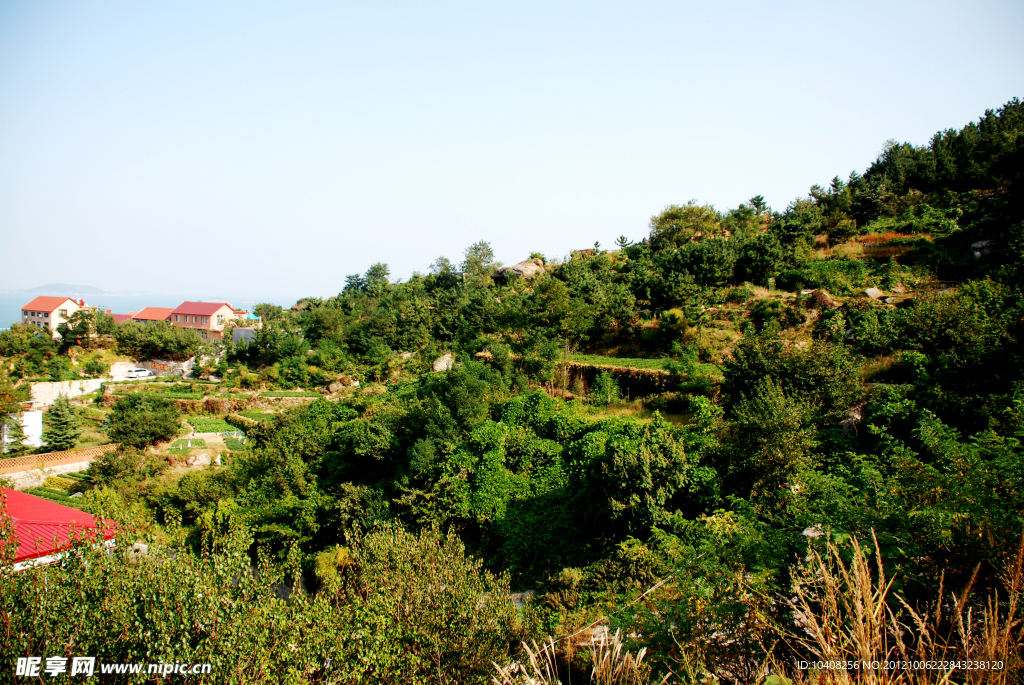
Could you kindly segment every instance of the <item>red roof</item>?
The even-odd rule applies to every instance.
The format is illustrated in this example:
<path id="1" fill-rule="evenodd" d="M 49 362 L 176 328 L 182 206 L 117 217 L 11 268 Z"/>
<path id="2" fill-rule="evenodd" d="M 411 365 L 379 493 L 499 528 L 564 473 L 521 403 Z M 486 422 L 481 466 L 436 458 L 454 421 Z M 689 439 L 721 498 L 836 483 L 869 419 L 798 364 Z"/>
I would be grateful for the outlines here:
<path id="1" fill-rule="evenodd" d="M 146 307 L 131 317 L 134 320 L 159 321 L 167 321 L 169 320 L 173 310 L 170 308 Z"/>
<path id="2" fill-rule="evenodd" d="M 60 308 L 66 301 L 71 301 L 78 306 L 78 302 L 69 297 L 39 296 L 20 308 L 23 310 L 48 312 L 52 312 Z"/>
<path id="3" fill-rule="evenodd" d="M 11 489 L 1 488 L 0 497 L 6 498 L 6 513 L 13 523 L 14 537 L 17 543 L 15 563 L 46 556 L 70 548 L 74 539 L 111 540 L 114 536 L 114 522 L 104 519 L 98 519 L 82 511 Z M 0 504 L 0 512 L 4 506 Z"/>
<path id="4" fill-rule="evenodd" d="M 121 323 L 128 320 L 132 319 L 132 314 L 110 314 L 116 323 Z"/>
<path id="5" fill-rule="evenodd" d="M 181 304 L 170 313 L 175 314 L 196 315 L 211 316 L 223 307 L 227 307 L 234 311 L 228 303 L 206 302 L 192 302 L 186 301 Z"/>

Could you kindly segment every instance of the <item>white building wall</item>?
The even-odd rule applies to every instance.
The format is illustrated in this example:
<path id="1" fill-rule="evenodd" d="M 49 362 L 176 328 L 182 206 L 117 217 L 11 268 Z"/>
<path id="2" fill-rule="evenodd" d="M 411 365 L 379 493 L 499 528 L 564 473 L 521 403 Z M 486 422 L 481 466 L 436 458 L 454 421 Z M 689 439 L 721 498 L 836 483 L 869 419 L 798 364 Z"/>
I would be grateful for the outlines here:
<path id="1" fill-rule="evenodd" d="M 42 438 L 43 427 L 42 416 L 42 412 L 38 411 L 26 411 L 21 414 L 20 420 L 26 440 L 25 445 L 32 447 L 39 447 L 43 445 Z M 6 451 L 9 440 L 8 436 L 4 430 L 3 437 L 3 452 L 7 452 Z"/>
<path id="2" fill-rule="evenodd" d="M 26 437 L 26 444 L 33 447 L 39 447 L 43 445 L 42 437 L 43 433 L 43 412 L 39 411 L 26 411 L 22 413 L 21 421 L 24 433 Z"/>

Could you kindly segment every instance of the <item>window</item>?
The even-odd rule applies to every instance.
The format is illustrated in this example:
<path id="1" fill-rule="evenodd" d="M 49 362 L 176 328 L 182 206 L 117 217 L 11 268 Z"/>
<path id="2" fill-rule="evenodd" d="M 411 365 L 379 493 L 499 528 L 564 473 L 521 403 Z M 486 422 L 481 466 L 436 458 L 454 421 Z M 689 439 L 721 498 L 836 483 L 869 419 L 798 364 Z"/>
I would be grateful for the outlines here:
<path id="1" fill-rule="evenodd" d="M 197 318 L 194 314 L 192 317 L 192 323 L 197 323 Z"/>
<path id="2" fill-rule="evenodd" d="M 222 315 L 218 315 L 216 320 L 218 325 L 222 325 L 224 322 L 224 316 Z"/>
<path id="3" fill-rule="evenodd" d="M 62 316 L 66 316 L 66 310 L 61 310 L 61 314 Z M 49 313 L 43 313 L 44 318 L 48 318 L 49 317 Z"/>
<path id="4" fill-rule="evenodd" d="M 208 317 L 204 316 L 202 318 L 202 323 L 204 324 L 208 323 L 207 318 Z"/>
<path id="5" fill-rule="evenodd" d="M 175 315 L 174 318 L 175 322 L 179 322 L 179 315 Z"/>
<path id="6" fill-rule="evenodd" d="M 28 316 L 29 312 L 25 310 L 23 310 L 23 316 Z"/>

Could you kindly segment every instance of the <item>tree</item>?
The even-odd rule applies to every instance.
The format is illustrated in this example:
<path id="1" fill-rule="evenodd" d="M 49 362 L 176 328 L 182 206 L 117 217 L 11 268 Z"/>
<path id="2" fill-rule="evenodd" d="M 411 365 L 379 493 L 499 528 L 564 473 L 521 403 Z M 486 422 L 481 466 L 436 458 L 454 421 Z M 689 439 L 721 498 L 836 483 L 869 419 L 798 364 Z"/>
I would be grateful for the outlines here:
<path id="1" fill-rule="evenodd" d="M 599 405 L 609 405 L 617 401 L 620 397 L 620 390 L 613 374 L 607 371 L 602 371 L 597 376 L 590 396 L 593 403 Z"/>
<path id="2" fill-rule="evenodd" d="M 0 375 L 0 451 L 19 453 L 25 449 L 25 437 L 20 418 L 21 407 L 19 393 L 6 375 Z"/>
<path id="3" fill-rule="evenodd" d="M 59 395 L 48 412 L 48 423 L 43 436 L 44 443 L 53 451 L 61 451 L 73 449 L 76 445 L 81 431 L 76 418 L 65 395 Z"/>
<path id="4" fill-rule="evenodd" d="M 475 276 L 484 275 L 494 263 L 494 253 L 488 241 L 478 241 L 467 248 L 464 253 L 464 259 L 461 266 L 463 272 Z"/>
<path id="5" fill-rule="evenodd" d="M 430 273 L 436 275 L 444 273 L 449 273 L 454 271 L 454 266 L 448 258 L 444 256 L 440 256 L 429 266 Z"/>
<path id="6" fill-rule="evenodd" d="M 389 283 L 390 269 L 386 264 L 378 262 L 371 266 L 364 275 L 365 289 L 372 294 L 380 294 L 387 289 Z"/>
<path id="7" fill-rule="evenodd" d="M 768 206 L 763 196 L 759 194 L 752 197 L 749 201 L 750 205 L 754 210 L 758 216 L 764 213 L 768 210 Z"/>
<path id="8" fill-rule="evenodd" d="M 714 236 L 718 232 L 721 216 L 711 205 L 698 205 L 694 199 L 684 205 L 670 205 L 660 214 L 652 217 L 650 221 L 650 235 L 652 248 L 656 251 L 681 247 L 692 240 Z"/>
<path id="9" fill-rule="evenodd" d="M 253 313 L 261 319 L 264 323 L 285 318 L 286 314 L 281 306 L 268 303 L 259 303 L 253 307 Z"/>
<path id="10" fill-rule="evenodd" d="M 175 436 L 180 425 L 180 415 L 175 405 L 170 400 L 138 394 L 132 394 L 118 399 L 114 406 L 110 419 L 109 438 L 126 446 L 142 447 L 158 440 L 170 439 Z"/>
<path id="11" fill-rule="evenodd" d="M 2 436 L 2 451 L 16 455 L 20 454 L 26 450 L 28 446 L 25 444 L 27 439 L 21 422 L 21 418 L 20 414 L 4 414 L 2 425 L 0 425 L 0 436 Z"/>
<path id="12" fill-rule="evenodd" d="M 736 263 L 735 276 L 737 280 L 747 281 L 760 285 L 766 285 L 769 278 L 775 277 L 786 265 L 786 253 L 777 237 L 770 233 L 763 233 L 746 242 L 739 248 L 740 256 Z"/>

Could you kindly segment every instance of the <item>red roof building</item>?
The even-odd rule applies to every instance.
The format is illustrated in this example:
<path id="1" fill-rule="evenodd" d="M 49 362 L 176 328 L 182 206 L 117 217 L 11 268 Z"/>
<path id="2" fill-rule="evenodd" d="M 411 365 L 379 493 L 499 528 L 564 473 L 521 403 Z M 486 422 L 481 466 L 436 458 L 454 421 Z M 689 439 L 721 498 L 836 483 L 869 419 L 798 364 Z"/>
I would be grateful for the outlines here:
<path id="1" fill-rule="evenodd" d="M 132 320 L 145 323 L 161 321 L 165 322 L 170 321 L 172 310 L 171 308 L 146 307 L 132 316 Z"/>
<path id="2" fill-rule="evenodd" d="M 227 303 L 213 302 L 184 302 L 171 312 L 171 325 L 196 329 L 202 337 L 220 339 L 223 334 L 223 330 L 229 321 L 236 320 L 238 316 L 233 308 Z"/>
<path id="3" fill-rule="evenodd" d="M 40 296 L 22 306 L 22 323 L 33 325 L 41 329 L 48 329 L 53 337 L 57 337 L 57 328 L 59 324 L 64 322 L 77 311 L 85 307 L 84 301 L 66 297 Z"/>
<path id="4" fill-rule="evenodd" d="M 112 317 L 116 323 L 121 323 L 132 320 L 132 314 L 121 314 L 111 313 Z"/>
<path id="5" fill-rule="evenodd" d="M 50 564 L 59 561 L 73 545 L 74 541 L 83 539 L 101 543 L 109 547 L 114 545 L 115 522 L 104 519 L 99 519 L 79 510 L 44 499 L 2 487 L 0 497 L 6 500 L 6 515 L 13 526 L 16 549 L 13 570 L 18 571 L 32 566 Z M 0 503 L 0 516 L 4 508 Z M 6 544 L 0 540 L 0 547 Z"/>

